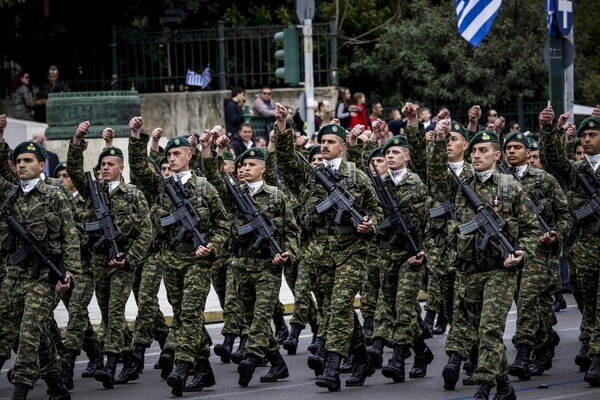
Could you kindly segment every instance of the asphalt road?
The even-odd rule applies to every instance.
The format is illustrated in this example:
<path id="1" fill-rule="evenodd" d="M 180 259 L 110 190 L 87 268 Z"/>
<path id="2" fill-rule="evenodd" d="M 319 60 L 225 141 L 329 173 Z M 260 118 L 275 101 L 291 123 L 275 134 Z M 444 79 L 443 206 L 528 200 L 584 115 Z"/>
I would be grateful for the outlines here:
<path id="1" fill-rule="evenodd" d="M 248 387 L 244 389 L 237 384 L 238 376 L 235 364 L 222 364 L 218 357 L 211 357 L 211 362 L 217 381 L 216 385 L 195 393 L 184 393 L 184 399 L 301 400 L 322 398 L 333 399 L 445 399 L 450 400 L 471 399 L 476 389 L 472 386 L 461 386 L 462 376 L 455 391 L 444 391 L 441 371 L 447 360 L 444 350 L 445 335 L 436 336 L 426 341 L 436 356 L 423 379 L 409 379 L 408 374 L 413 358 L 407 360 L 407 382 L 395 384 L 383 376 L 379 369 L 362 387 L 346 388 L 343 382 L 348 375 L 342 375 L 342 391 L 331 393 L 315 385 L 313 371 L 307 367 L 306 361 L 309 354 L 306 348 L 311 339 L 310 328 L 302 332 L 298 353 L 292 357 L 282 350 L 290 372 L 290 378 L 276 383 L 260 383 L 259 378 L 268 368 L 258 368 Z M 580 315 L 571 295 L 565 295 L 569 307 L 558 314 L 558 324 L 555 328 L 561 337 L 552 368 L 541 377 L 533 377 L 530 381 L 520 382 L 515 378 L 510 377 L 520 399 L 541 399 L 548 400 L 571 399 L 600 399 L 600 389 L 589 388 L 574 362 L 580 343 L 577 338 L 579 333 Z M 71 392 L 72 398 L 91 400 L 112 398 L 119 399 L 173 399 L 169 386 L 160 377 L 159 371 L 152 368 L 159 355 L 159 349 L 156 343 L 146 353 L 146 369 L 138 380 L 111 390 L 103 389 L 102 384 L 91 378 L 79 378 L 87 362 L 84 354 L 78 359 L 75 372 L 75 387 Z M 516 352 L 510 340 L 515 330 L 515 315 L 514 306 L 508 318 L 504 339 L 510 363 L 514 360 Z M 0 379 L 0 400 L 9 399 L 12 393 L 12 385 L 6 380 L 6 372 L 12 365 L 13 358 L 4 365 Z M 27 398 L 32 400 L 47 399 L 45 382 L 39 381 Z M 220 331 L 222 324 L 211 324 L 206 326 L 215 343 L 222 342 Z M 391 356 L 391 349 L 385 349 L 384 362 Z"/>

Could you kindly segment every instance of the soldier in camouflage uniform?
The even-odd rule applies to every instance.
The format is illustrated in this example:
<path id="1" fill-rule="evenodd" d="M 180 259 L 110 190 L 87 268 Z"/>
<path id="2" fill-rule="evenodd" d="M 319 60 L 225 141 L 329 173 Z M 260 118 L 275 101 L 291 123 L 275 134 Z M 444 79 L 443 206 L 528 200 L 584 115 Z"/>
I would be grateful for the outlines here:
<path id="1" fill-rule="evenodd" d="M 193 155 L 193 148 L 188 138 L 182 137 L 171 138 L 165 147 L 165 154 L 172 172 L 171 180 L 182 185 L 182 200 L 190 202 L 200 219 L 195 227 L 206 241 L 206 245 L 195 246 L 191 231 L 178 238 L 179 231 L 177 223 L 163 227 L 160 222 L 162 218 L 171 216 L 176 209 L 164 186 L 172 184 L 159 175 L 151 172 L 146 165 L 146 158 L 148 135 L 132 129 L 130 140 L 130 156 L 132 172 L 138 175 L 139 179 L 147 182 L 146 189 L 156 196 L 152 219 L 156 233 L 154 241 L 161 249 L 157 255 L 156 263 L 164 266 L 164 280 L 169 301 L 172 305 L 174 314 L 170 333 L 160 357 L 162 371 L 161 376 L 172 389 L 172 394 L 179 397 L 183 395 L 189 371 L 193 368 L 204 375 L 201 388 L 215 385 L 215 379 L 209 362 L 210 350 L 209 340 L 204 330 L 204 311 L 207 297 L 210 290 L 211 265 L 221 250 L 226 237 L 228 220 L 225 210 L 216 190 L 204 177 L 197 176 L 196 171 L 189 168 Z"/>
<path id="2" fill-rule="evenodd" d="M 123 354 L 124 368 L 131 371 L 122 383 L 137 379 L 139 375 L 136 370 L 131 368 L 133 362 L 131 337 L 125 316 L 125 307 L 131 293 L 135 268 L 143 261 L 151 239 L 151 227 L 148 204 L 142 191 L 134 186 L 125 183 L 122 178 L 122 172 L 124 168 L 122 151 L 115 147 L 108 147 L 101 152 L 98 159 L 103 180 L 101 184 L 102 190 L 106 190 L 110 209 L 114 219 L 115 230 L 118 234 L 115 240 L 120 253 L 113 260 L 109 259 L 107 248 L 101 247 L 96 249 L 92 260 L 95 282 L 95 293 L 102 316 L 102 322 L 105 329 L 103 350 L 107 357 L 104 368 L 95 372 L 94 378 L 102 383 L 105 388 L 110 389 L 114 387 L 116 365 L 119 354 Z M 89 132 L 90 122 L 86 121 L 79 125 L 69 146 L 67 162 L 71 179 L 84 198 L 90 198 L 90 187 L 83 169 L 83 155 L 86 144 L 84 137 Z M 83 221 L 95 220 L 91 204 Z M 89 232 L 91 241 L 95 243 L 94 232 Z"/>
<path id="3" fill-rule="evenodd" d="M 456 235 L 456 241 L 457 279 L 455 289 L 459 307 L 454 310 L 455 315 L 459 312 L 464 313 L 473 329 L 477 331 L 479 342 L 478 364 L 474 374 L 478 387 L 474 399 L 488 399 L 491 388 L 497 385 L 497 399 L 517 399 L 514 390 L 508 379 L 508 362 L 502 336 L 505 328 L 507 316 L 512 304 L 516 277 L 516 268 L 522 261 L 527 262 L 535 256 L 539 229 L 535 215 L 527 206 L 528 198 L 522 186 L 510 176 L 495 172 L 496 161 L 501 157 L 497 134 L 484 130 L 475 135 L 470 142 L 469 148 L 475 176 L 464 181 L 483 202 L 490 213 L 495 214 L 506 221 L 505 239 L 515 244 L 517 240 L 521 249 L 504 256 L 494 238 L 483 251 L 479 249 L 482 238 L 478 231 L 468 234 L 461 234 L 457 225 L 469 222 L 476 216 L 475 211 L 452 175 L 448 171 L 446 151 L 440 152 L 429 167 L 429 177 L 440 190 L 445 190 L 453 201 L 458 220 L 449 222 L 448 230 L 450 235 Z M 450 135 L 450 121 L 444 120 L 437 122 L 434 141 L 446 142 Z M 460 365 L 460 356 L 452 352 L 448 363 Z M 460 322 L 455 318 L 454 325 Z"/>
<path id="4" fill-rule="evenodd" d="M 0 367 L 10 356 L 10 348 L 18 334 L 19 342 L 12 380 L 15 387 L 12 398 L 17 400 L 24 399 L 37 380 L 40 373 L 40 363 L 45 365 L 44 377 L 49 387 L 51 398 L 70 399 L 69 392 L 65 387 L 60 376 L 60 360 L 48 335 L 47 327 L 57 300 L 57 293 L 68 290 L 81 271 L 78 234 L 71 210 L 70 200 L 59 187 L 46 184 L 40 177 L 45 164 L 46 152 L 41 145 L 31 142 L 23 142 L 14 149 L 13 156 L 20 185 L 14 185 L 0 177 L 2 213 L 1 224 L 3 254 L 7 254 L 6 274 L 0 293 L 0 316 L 3 327 L 0 331 L 0 340 L 3 344 L 0 355 Z M 30 239 L 42 249 L 50 260 L 61 269 L 65 276 L 63 282 L 33 253 L 27 254 L 26 258 L 18 264 L 13 264 L 10 257 L 24 250 L 24 244 L 4 219 L 10 216 L 25 226 Z M 7 155 L 7 145 L 0 136 L 1 154 Z M 0 162 L 7 164 L 7 159 L 0 155 Z"/>
<path id="5" fill-rule="evenodd" d="M 593 387 L 600 387 L 600 325 L 597 314 L 600 304 L 600 296 L 598 296 L 600 260 L 598 249 L 600 245 L 597 213 L 590 213 L 577 219 L 577 212 L 590 206 L 592 197 L 582 184 L 586 182 L 590 190 L 595 190 L 597 202 L 600 185 L 600 107 L 596 107 L 591 116 L 583 120 L 577 130 L 577 135 L 583 145 L 585 154 L 583 160 L 571 163 L 565 154 L 560 138 L 564 135 L 562 127 L 568 118 L 569 113 L 559 116 L 557 126 L 553 125 L 554 113 L 550 106 L 541 112 L 539 118 L 542 129 L 540 135 L 540 150 L 543 162 L 549 172 L 562 181 L 569 200 L 569 207 L 575 214 L 571 239 L 572 244 L 569 250 L 570 265 L 572 273 L 571 277 L 576 279 L 577 286 L 583 303 L 582 318 L 579 339 L 582 343 L 580 351 L 575 360 L 581 371 L 587 371 L 583 379 Z"/>
<path id="6" fill-rule="evenodd" d="M 552 329 L 553 297 L 558 279 L 558 258 L 565 240 L 569 235 L 572 221 L 567 205 L 567 199 L 557 180 L 551 175 L 542 170 L 530 167 L 527 161 L 530 144 L 529 138 L 520 132 L 514 132 L 506 136 L 503 148 L 505 158 L 510 167 L 510 172 L 521 182 L 533 205 L 540 208 L 541 217 L 551 230 L 550 232 L 541 231 L 536 255 L 517 272 L 517 285 L 516 296 L 517 312 L 516 331 L 512 341 L 518 351 L 514 363 L 510 365 L 509 374 L 523 380 L 530 380 L 531 372 L 529 366 L 532 353 L 535 348 L 535 359 L 543 371 L 536 370 L 536 375 L 551 367 L 552 353 L 559 340 L 557 333 Z"/>
<path id="7" fill-rule="evenodd" d="M 366 256 L 364 235 L 374 230 L 382 217 L 382 211 L 372 185 L 364 172 L 356 168 L 355 164 L 342 160 L 342 154 L 346 146 L 346 132 L 340 125 L 328 124 L 320 128 L 317 138 L 325 162 L 318 169 L 325 174 L 325 166 L 329 166 L 335 176 L 339 175 L 338 183 L 354 195 L 354 206 L 361 210 L 360 215 L 366 215 L 362 221 L 352 222 L 345 212 L 339 222 L 334 221 L 337 213 L 331 208 L 321 214 L 316 212 L 315 206 L 328 198 L 328 193 L 322 185 L 317 183 L 307 164 L 296 155 L 293 132 L 286 124 L 287 108 L 277 103 L 276 110 L 277 121 L 275 132 L 277 163 L 287 185 L 304 185 L 309 193 L 304 204 L 304 227 L 313 233 L 301 264 L 307 260 L 316 264 L 317 284 L 324 292 L 324 319 L 318 334 L 321 345 L 315 355 L 309 357 L 309 365 L 316 371 L 323 369 L 323 373 L 317 377 L 316 385 L 332 391 L 340 390 L 339 368 L 342 357 L 354 352 L 355 364 L 353 373 L 345 384 L 349 386 L 363 385 L 367 377 L 373 374 L 375 370 L 366 350 L 364 332 L 353 306 L 355 297 L 360 289 L 365 276 Z M 327 360 L 323 368 L 323 358 Z"/>

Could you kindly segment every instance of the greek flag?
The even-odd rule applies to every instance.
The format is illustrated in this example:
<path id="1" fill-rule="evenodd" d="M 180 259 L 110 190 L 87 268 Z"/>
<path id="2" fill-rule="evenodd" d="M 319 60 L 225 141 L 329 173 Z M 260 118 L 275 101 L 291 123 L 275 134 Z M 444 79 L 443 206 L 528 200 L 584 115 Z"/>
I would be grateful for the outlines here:
<path id="1" fill-rule="evenodd" d="M 476 48 L 490 30 L 494 20 L 498 13 L 503 0 L 456 0 L 455 3 L 458 22 L 458 28 L 460 35 Z"/>
<path id="2" fill-rule="evenodd" d="M 550 35 L 555 35 L 556 33 L 556 15 L 555 0 L 547 0 L 547 3 L 545 8 L 547 12 L 547 22 L 548 30 Z"/>
<path id="3" fill-rule="evenodd" d="M 211 81 L 211 75 L 210 70 L 209 63 L 202 73 L 203 74 L 198 74 L 191 70 L 188 70 L 186 78 L 186 85 L 193 86 L 200 86 L 203 90 L 208 86 Z"/>

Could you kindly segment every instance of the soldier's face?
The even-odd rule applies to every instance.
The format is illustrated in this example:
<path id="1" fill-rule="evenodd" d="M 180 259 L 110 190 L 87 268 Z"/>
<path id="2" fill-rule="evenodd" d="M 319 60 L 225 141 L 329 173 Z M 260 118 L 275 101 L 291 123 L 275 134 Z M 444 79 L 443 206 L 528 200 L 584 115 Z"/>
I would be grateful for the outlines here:
<path id="1" fill-rule="evenodd" d="M 170 168 L 168 163 L 165 163 L 161 165 L 161 173 L 165 178 L 169 178 L 172 174 L 172 172 Z"/>
<path id="2" fill-rule="evenodd" d="M 530 167 L 532 167 L 540 169 L 544 169 L 540 159 L 539 150 L 531 150 L 529 154 L 528 161 Z"/>
<path id="3" fill-rule="evenodd" d="M 515 166 L 519 166 L 527 164 L 528 160 L 529 151 L 527 147 L 523 144 L 519 142 L 509 142 L 505 148 L 505 155 L 507 162 L 511 165 Z"/>
<path id="4" fill-rule="evenodd" d="M 323 162 L 323 158 L 322 154 L 315 154 L 311 159 L 311 165 L 313 166 L 317 166 Z"/>
<path id="5" fill-rule="evenodd" d="M 406 162 L 408 158 L 407 153 L 404 147 L 396 146 L 392 146 L 386 150 L 385 157 L 388 169 L 395 170 L 402 169 L 406 167 Z"/>
<path id="6" fill-rule="evenodd" d="M 24 180 L 30 180 L 39 178 L 44 168 L 45 162 L 40 162 L 33 153 L 22 153 L 17 156 L 16 165 L 16 171 L 19 179 Z"/>
<path id="7" fill-rule="evenodd" d="M 57 177 L 60 181 L 63 184 L 69 188 L 71 192 L 75 192 L 77 190 L 76 189 L 67 171 L 68 170 L 62 170 L 57 173 Z"/>
<path id="8" fill-rule="evenodd" d="M 243 163 L 241 168 L 243 172 L 244 180 L 247 182 L 255 182 L 259 181 L 263 179 L 263 175 L 266 169 L 265 162 L 261 160 L 255 159 L 245 159 Z"/>
<path id="9" fill-rule="evenodd" d="M 237 172 L 238 181 L 241 183 L 245 182 L 244 173 L 244 169 L 243 171 L 242 165 L 238 165 L 237 168 L 236 172 Z"/>
<path id="10" fill-rule="evenodd" d="M 326 134 L 321 137 L 321 144 L 320 142 L 321 149 L 321 153 L 324 160 L 332 160 L 337 158 L 341 158 L 346 145 L 339 136 L 331 134 Z"/>
<path id="11" fill-rule="evenodd" d="M 575 150 L 575 160 L 578 161 L 583 160 L 585 152 L 584 154 L 583 146 L 577 146 L 577 148 Z"/>
<path id="12" fill-rule="evenodd" d="M 448 162 L 459 162 L 464 160 L 464 152 L 468 147 L 468 143 L 466 139 L 460 134 L 455 132 L 451 132 L 451 136 L 447 146 Z"/>
<path id="13" fill-rule="evenodd" d="M 108 182 L 112 181 L 116 181 L 120 180 L 121 175 L 123 171 L 124 167 L 122 158 L 113 156 L 105 156 L 101 161 L 100 168 L 102 179 L 103 180 Z"/>
<path id="14" fill-rule="evenodd" d="M 235 165 L 234 161 L 228 160 L 224 160 L 224 171 L 228 174 L 234 172 L 235 166 Z"/>
<path id="15" fill-rule="evenodd" d="M 600 154 L 600 131 L 592 130 L 588 129 L 588 130 L 583 131 L 580 137 L 584 152 L 588 155 L 595 155 Z"/>
<path id="16" fill-rule="evenodd" d="M 183 146 L 170 149 L 167 154 L 167 158 L 171 171 L 177 173 L 189 170 L 189 163 L 192 157 L 191 148 L 187 146 Z"/>
<path id="17" fill-rule="evenodd" d="M 384 175 L 387 172 L 388 168 L 387 164 L 386 159 L 385 157 L 372 157 L 371 160 L 375 165 L 377 169 L 377 171 L 374 171 L 372 166 L 370 163 L 369 166 L 374 173 L 376 172 L 380 175 Z"/>
<path id="18" fill-rule="evenodd" d="M 499 159 L 501 155 L 500 151 L 495 150 L 492 143 L 478 143 L 472 146 L 471 151 L 471 157 L 473 168 L 478 172 L 489 171 L 487 170 L 493 169 L 496 163 Z"/>

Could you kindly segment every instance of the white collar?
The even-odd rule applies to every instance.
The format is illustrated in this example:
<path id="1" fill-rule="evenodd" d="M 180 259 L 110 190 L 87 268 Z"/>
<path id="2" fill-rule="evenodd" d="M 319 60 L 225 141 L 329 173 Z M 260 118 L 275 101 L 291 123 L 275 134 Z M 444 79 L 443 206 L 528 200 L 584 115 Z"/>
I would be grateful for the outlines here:
<path id="1" fill-rule="evenodd" d="M 464 168 L 465 161 L 463 159 L 462 161 L 456 162 L 448 162 L 448 167 L 458 176 L 460 176 Z"/>
<path id="2" fill-rule="evenodd" d="M 187 181 L 191 178 L 192 174 L 193 173 L 189 170 L 187 171 L 185 171 L 177 173 L 173 173 L 174 179 L 178 180 L 179 181 L 183 184 L 187 183 Z"/>
<path id="3" fill-rule="evenodd" d="M 261 181 L 251 182 L 246 182 L 246 184 L 250 189 L 252 195 L 256 194 L 257 192 L 262 186 L 264 182 L 263 180 L 259 180 Z"/>
<path id="4" fill-rule="evenodd" d="M 492 169 L 486 171 L 478 172 L 476 170 L 475 174 L 482 183 L 489 179 L 492 175 L 494 171 L 493 167 Z"/>
<path id="5" fill-rule="evenodd" d="M 120 182 L 120 180 L 116 181 L 109 181 L 108 183 L 109 193 L 111 193 L 119 186 Z"/>
<path id="6" fill-rule="evenodd" d="M 585 157 L 588 162 L 592 167 L 595 173 L 600 165 L 600 154 L 597 154 L 592 156 L 585 154 Z"/>
<path id="7" fill-rule="evenodd" d="M 324 166 L 329 166 L 334 170 L 338 171 L 341 165 L 342 159 L 343 158 L 338 158 L 330 160 L 323 160 Z"/>
<path id="8" fill-rule="evenodd" d="M 79 192 L 77 191 L 73 192 L 72 191 L 72 195 L 74 199 L 77 199 L 79 195 Z"/>
<path id="9" fill-rule="evenodd" d="M 522 178 L 525 174 L 528 167 L 528 164 L 524 164 L 524 165 L 514 167 L 517 174 L 519 178 Z"/>
<path id="10" fill-rule="evenodd" d="M 42 178 L 34 178 L 36 179 L 28 180 L 21 180 L 20 183 L 21 189 L 23 190 L 24 194 L 28 194 L 38 183 L 41 179 Z"/>
<path id="11" fill-rule="evenodd" d="M 407 169 L 405 166 L 405 168 L 394 170 L 390 169 L 389 168 L 387 172 L 393 181 L 395 185 L 399 184 L 405 177 L 407 173 Z"/>

